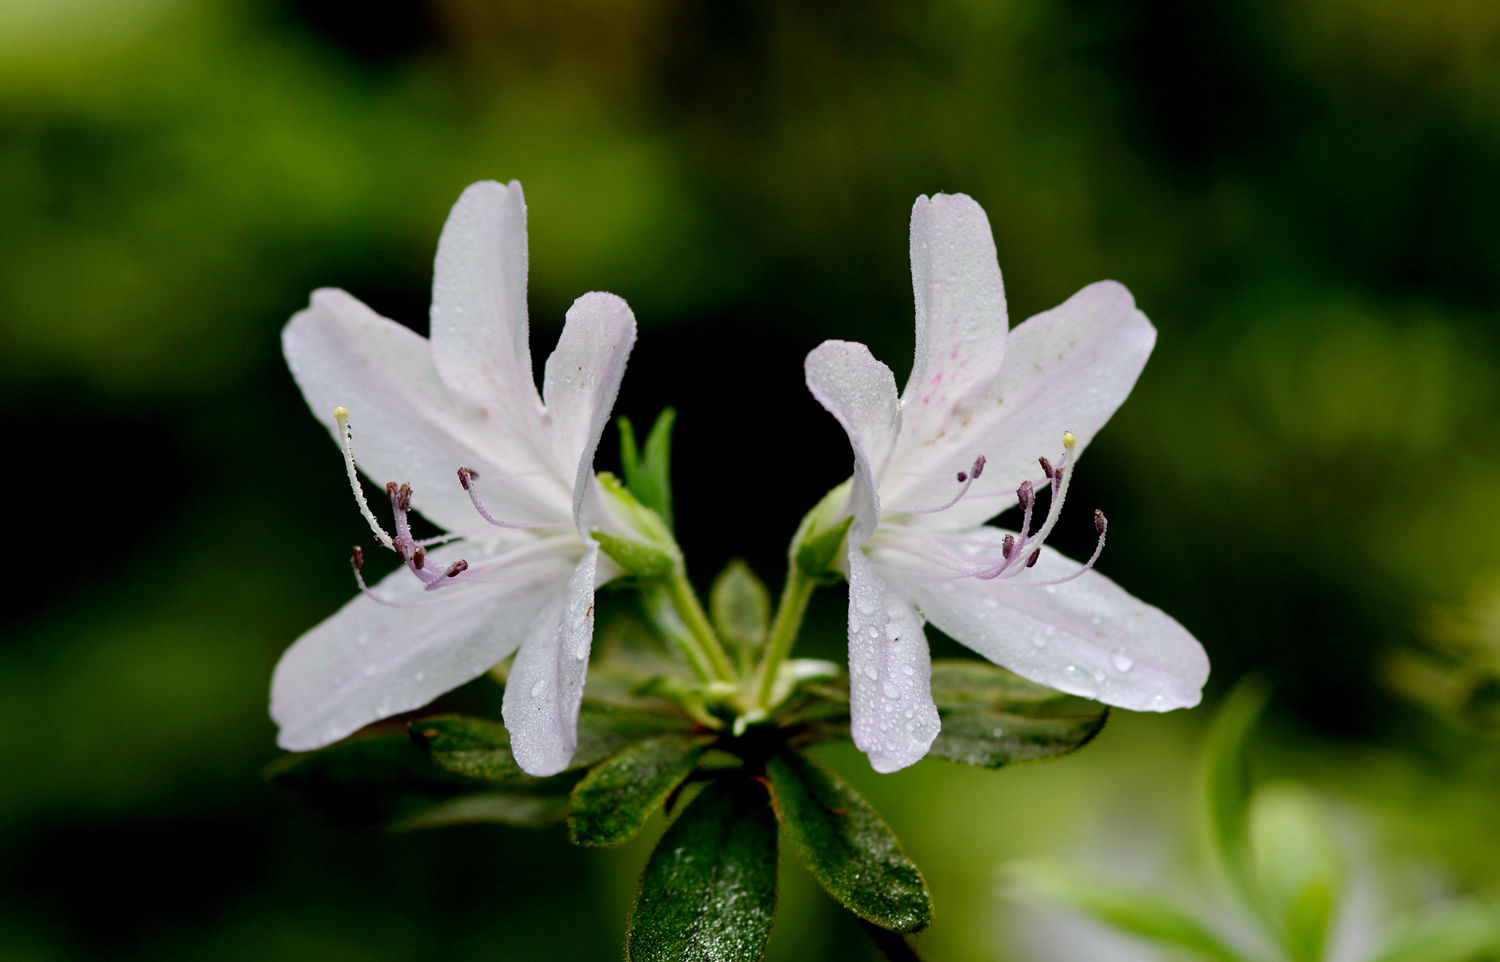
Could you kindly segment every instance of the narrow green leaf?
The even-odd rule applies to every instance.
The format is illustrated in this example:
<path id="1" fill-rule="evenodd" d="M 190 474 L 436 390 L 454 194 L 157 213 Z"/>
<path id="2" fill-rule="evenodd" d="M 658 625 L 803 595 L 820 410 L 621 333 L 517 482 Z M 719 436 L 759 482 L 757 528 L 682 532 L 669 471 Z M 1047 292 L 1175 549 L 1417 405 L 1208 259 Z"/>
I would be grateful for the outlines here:
<path id="1" fill-rule="evenodd" d="M 810 577 L 819 578 L 827 577 L 853 520 L 852 516 L 842 520 L 825 531 L 801 543 L 796 550 L 795 562 L 802 571 Z"/>
<path id="2" fill-rule="evenodd" d="M 771 601 L 769 593 L 763 583 L 742 559 L 733 559 L 715 579 L 710 592 L 710 611 L 713 625 L 723 639 L 741 655 L 742 667 L 748 669 L 750 663 L 765 641 L 771 616 Z"/>
<path id="3" fill-rule="evenodd" d="M 538 781 L 522 771 L 511 753 L 508 733 L 499 721 L 454 715 L 417 720 L 409 728 L 412 739 L 433 763 L 449 771 L 502 784 L 533 784 Z M 580 710 L 577 748 L 568 770 L 590 767 L 635 741 L 663 732 L 692 730 L 694 724 L 684 716 L 619 708 L 610 705 L 585 703 Z"/>
<path id="4" fill-rule="evenodd" d="M 777 847 L 776 824 L 762 783 L 726 778 L 708 785 L 674 822 L 655 849 L 642 876 L 639 895 L 630 919 L 627 948 L 630 962 L 756 962 L 763 957 L 771 933 L 775 907 Z"/>
<path id="5" fill-rule="evenodd" d="M 1260 911 L 1255 882 L 1249 865 L 1248 816 L 1251 786 L 1246 757 L 1247 740 L 1268 699 L 1269 690 L 1255 679 L 1247 679 L 1233 689 L 1216 714 L 1208 732 L 1201 783 L 1210 848 L 1221 868 L 1249 902 Z"/>
<path id="6" fill-rule="evenodd" d="M 1473 901 L 1447 907 L 1407 922 L 1381 952 L 1369 962 L 1479 962 L 1500 957 L 1500 903 Z"/>
<path id="7" fill-rule="evenodd" d="M 1076 750 L 1089 742 L 1104 728 L 1109 709 L 1099 705 L 1095 713 L 1081 716 L 1037 717 L 980 709 L 945 709 L 940 712 L 941 729 L 929 752 L 929 756 L 970 765 L 993 769 L 1015 763 L 1057 756 Z"/>
<path id="8" fill-rule="evenodd" d="M 865 799 L 831 773 L 800 755 L 782 754 L 770 759 L 767 769 L 777 814 L 786 826 L 810 872 L 830 895 L 859 917 L 888 929 L 906 932 L 918 931 L 931 922 L 931 902 L 919 869 L 904 854 L 895 835 Z"/>
<path id="9" fill-rule="evenodd" d="M 265 778 L 276 788 L 298 799 L 301 803 L 343 823 L 361 826 L 378 826 L 408 816 L 435 803 L 479 788 L 483 784 L 437 767 L 415 750 L 404 733 L 398 733 L 348 740 L 314 752 L 287 755 L 266 768 Z"/>
<path id="10" fill-rule="evenodd" d="M 574 844 L 595 847 L 620 845 L 634 837 L 649 817 L 691 773 L 716 736 L 668 732 L 635 743 L 592 769 L 573 789 L 571 811 L 567 819 L 570 838 Z"/>
<path id="11" fill-rule="evenodd" d="M 1116 884 L 1099 883 L 1047 863 L 1022 863 L 1009 866 L 1008 875 L 1023 889 L 1064 902 L 1095 919 L 1122 931 L 1159 944 L 1190 951 L 1200 958 L 1221 962 L 1242 962 L 1242 957 L 1201 921 L 1180 909 L 1172 899 Z"/>
<path id="12" fill-rule="evenodd" d="M 644 445 L 638 447 L 633 426 L 627 418 L 618 418 L 621 447 L 621 461 L 625 484 L 637 501 L 656 512 L 671 532 L 673 525 L 670 473 L 671 433 L 675 418 L 675 409 L 667 408 L 661 412 L 646 438 Z"/>
<path id="13" fill-rule="evenodd" d="M 631 962 L 753 962 L 764 955 L 775 913 L 775 817 L 766 801 L 765 785 L 740 779 L 723 779 L 708 784 L 666 830 L 640 877 L 640 893 L 630 914 L 627 956 Z"/>
<path id="14" fill-rule="evenodd" d="M 560 822 L 568 811 L 568 796 L 559 794 L 518 791 L 504 792 L 487 791 L 446 799 L 394 822 L 388 827 L 398 832 L 479 823 L 493 823 L 526 828 L 543 828 Z"/>
<path id="15" fill-rule="evenodd" d="M 1259 894 L 1274 920 L 1279 920 L 1281 937 L 1291 962 L 1316 962 L 1321 959 L 1335 908 L 1339 901 L 1347 868 L 1317 795 L 1295 784 L 1261 786 L 1253 794 L 1248 818 L 1250 846 Z"/>

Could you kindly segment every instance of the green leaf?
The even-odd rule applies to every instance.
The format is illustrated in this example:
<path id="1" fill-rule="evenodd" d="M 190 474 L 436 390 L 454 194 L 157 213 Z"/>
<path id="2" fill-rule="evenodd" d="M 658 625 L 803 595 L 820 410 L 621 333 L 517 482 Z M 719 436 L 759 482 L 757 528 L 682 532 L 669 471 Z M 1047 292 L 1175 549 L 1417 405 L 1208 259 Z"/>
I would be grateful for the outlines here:
<path id="1" fill-rule="evenodd" d="M 649 817 L 691 773 L 706 750 L 715 740 L 715 736 L 669 733 L 638 741 L 592 769 L 573 789 L 571 812 L 567 818 L 569 835 L 574 844 L 593 847 L 616 846 L 634 837 Z"/>
<path id="2" fill-rule="evenodd" d="M 856 791 L 829 772 L 801 755 L 781 754 L 770 758 L 767 768 L 776 811 L 795 843 L 808 869 L 828 893 L 856 915 L 884 928 L 907 933 L 919 930 L 931 922 L 931 902 L 920 872 L 902 851 L 896 836 L 868 803 Z"/>
<path id="3" fill-rule="evenodd" d="M 618 419 L 621 445 L 621 462 L 626 486 L 638 501 L 658 514 L 670 532 L 674 528 L 670 474 L 671 433 L 675 418 L 675 409 L 667 408 L 661 412 L 648 435 L 643 448 L 637 448 L 634 430 L 629 420 L 623 417 Z"/>
<path id="4" fill-rule="evenodd" d="M 852 515 L 842 520 L 827 530 L 798 545 L 794 560 L 801 571 L 813 578 L 824 578 L 828 576 L 853 520 Z"/>
<path id="5" fill-rule="evenodd" d="M 710 613 L 715 630 L 740 656 L 743 668 L 748 670 L 750 662 L 764 644 L 771 616 L 771 599 L 766 587 L 744 561 L 734 558 L 715 579 L 710 592 Z"/>
<path id="6" fill-rule="evenodd" d="M 1248 815 L 1251 785 L 1246 758 L 1246 742 L 1268 699 L 1269 693 L 1265 685 L 1252 678 L 1243 681 L 1233 689 L 1216 714 L 1208 732 L 1202 776 L 1203 801 L 1210 848 L 1221 868 L 1251 905 L 1260 910 L 1255 881 L 1249 866 Z"/>
<path id="7" fill-rule="evenodd" d="M 1030 681 L 991 663 L 972 659 L 942 659 L 932 663 L 931 687 L 933 698 L 939 707 L 968 708 L 985 706 L 1018 714 L 1080 715 L 1097 713 L 1097 703 L 1074 697 Z"/>
<path id="8" fill-rule="evenodd" d="M 293 796 L 303 804 L 346 824 L 376 827 L 412 815 L 440 801 L 482 788 L 483 784 L 436 767 L 415 750 L 404 733 L 397 733 L 351 739 L 314 752 L 287 755 L 266 768 L 265 777 L 275 788 Z"/>
<path id="9" fill-rule="evenodd" d="M 1335 907 L 1341 895 L 1346 867 L 1318 798 L 1305 788 L 1292 784 L 1263 786 L 1254 792 L 1249 813 L 1249 836 L 1258 889 L 1273 918 L 1281 920 L 1281 936 L 1291 962 L 1316 962 L 1321 958 Z"/>
<path id="10" fill-rule="evenodd" d="M 944 709 L 940 711 L 941 730 L 931 747 L 929 756 L 970 765 L 993 769 L 1015 763 L 1063 755 L 1087 744 L 1104 728 L 1109 709 L 1097 705 L 1094 713 L 1080 716 L 1038 717 L 981 709 Z"/>
<path id="11" fill-rule="evenodd" d="M 656 847 L 643 874 L 639 894 L 629 923 L 628 958 L 632 962 L 755 962 L 763 957 L 771 934 L 776 898 L 777 827 L 762 783 L 727 778 L 708 785 L 678 817 Z"/>
<path id="12" fill-rule="evenodd" d="M 411 738 L 433 763 L 451 772 L 502 784 L 521 785 L 534 784 L 540 781 L 523 772 L 511 753 L 508 733 L 499 721 L 454 715 L 446 715 L 415 721 L 409 727 Z M 609 705 L 584 703 L 580 711 L 577 748 L 569 766 L 570 771 L 594 765 L 635 741 L 665 732 L 691 730 L 694 724 L 684 716 L 619 708 Z"/>
<path id="13" fill-rule="evenodd" d="M 1122 931 L 1157 943 L 1192 952 L 1200 958 L 1221 962 L 1241 962 L 1242 957 L 1199 920 L 1178 908 L 1173 900 L 1120 885 L 1100 884 L 1048 864 L 1017 864 L 1009 867 L 1010 876 L 1027 890 L 1062 901 L 1104 923 Z"/>
<path id="14" fill-rule="evenodd" d="M 1500 903 L 1473 901 L 1447 907 L 1407 922 L 1381 952 L 1369 962 L 1479 962 L 1500 957 Z"/>
<path id="15" fill-rule="evenodd" d="M 568 811 L 568 796 L 516 790 L 478 792 L 449 799 L 427 807 L 392 823 L 389 828 L 395 831 L 407 831 L 479 823 L 493 823 L 526 828 L 543 828 L 561 821 Z"/>

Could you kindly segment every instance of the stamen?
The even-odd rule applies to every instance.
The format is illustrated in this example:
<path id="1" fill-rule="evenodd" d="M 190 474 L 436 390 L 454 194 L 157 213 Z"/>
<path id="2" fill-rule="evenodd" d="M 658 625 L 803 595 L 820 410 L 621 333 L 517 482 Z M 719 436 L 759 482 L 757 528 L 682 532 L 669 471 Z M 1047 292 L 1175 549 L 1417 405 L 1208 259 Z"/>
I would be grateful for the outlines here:
<path id="1" fill-rule="evenodd" d="M 1015 550 L 1016 540 L 1014 535 L 1006 534 L 1002 543 L 1002 556 L 1008 560 Z"/>
<path id="2" fill-rule="evenodd" d="M 968 471 L 959 471 L 956 475 L 956 480 L 962 487 L 953 497 L 943 504 L 936 507 L 899 513 L 920 514 L 930 514 L 942 512 L 952 507 L 967 493 L 973 482 L 979 478 L 985 465 L 985 457 L 981 454 L 975 460 Z"/>
<path id="3" fill-rule="evenodd" d="M 1050 480 L 1054 477 L 1054 469 L 1051 463 L 1045 456 L 1040 456 L 1038 460 L 1045 477 Z"/>
<path id="4" fill-rule="evenodd" d="M 441 602 L 435 601 L 407 602 L 397 602 L 382 598 L 374 593 L 369 587 L 363 578 L 361 571 L 364 563 L 363 552 L 359 546 L 355 546 L 352 551 L 351 560 L 354 575 L 361 593 L 372 601 L 387 607 L 400 608 L 413 608 L 429 606 Z"/>
<path id="5" fill-rule="evenodd" d="M 352 548 L 351 561 L 356 572 L 360 571 L 364 564 L 364 558 L 362 548 L 357 545 Z"/>
<path id="6" fill-rule="evenodd" d="M 1096 530 L 1099 536 L 1094 550 L 1090 557 L 1077 571 L 1072 574 L 1058 579 L 1040 582 L 1027 582 L 1026 587 L 1037 587 L 1054 586 L 1067 583 L 1077 579 L 1092 568 L 1102 553 L 1105 543 L 1105 538 L 1107 530 L 1107 520 L 1101 510 L 1096 509 L 1094 513 L 1094 521 Z"/>
<path id="7" fill-rule="evenodd" d="M 1029 568 L 1034 567 L 1039 559 L 1040 551 L 1040 547 L 1034 549 L 1026 562 L 1025 567 Z"/>
<path id="8" fill-rule="evenodd" d="M 332 413 L 339 429 L 339 443 L 342 452 L 349 481 L 360 511 L 375 535 L 377 544 L 390 547 L 394 540 L 380 525 L 374 516 L 367 502 L 360 484 L 352 449 L 352 430 L 349 424 L 350 410 L 340 405 Z"/>
<path id="9" fill-rule="evenodd" d="M 424 547 L 418 546 L 413 553 L 413 562 L 416 568 L 420 570 L 424 568 L 426 551 Z"/>
<path id="10" fill-rule="evenodd" d="M 503 521 L 495 517 L 484 507 L 472 482 L 479 478 L 479 473 L 468 467 L 460 467 L 457 471 L 458 479 L 461 486 L 468 494 L 477 513 L 489 524 L 502 528 L 514 530 L 537 530 L 564 526 L 556 523 L 528 524 L 515 523 Z"/>

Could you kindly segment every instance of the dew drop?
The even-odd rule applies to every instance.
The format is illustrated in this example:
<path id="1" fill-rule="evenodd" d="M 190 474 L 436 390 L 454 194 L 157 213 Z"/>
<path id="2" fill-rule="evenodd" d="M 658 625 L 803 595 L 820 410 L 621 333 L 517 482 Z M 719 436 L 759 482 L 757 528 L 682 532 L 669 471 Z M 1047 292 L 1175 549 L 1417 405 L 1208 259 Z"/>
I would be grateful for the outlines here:
<path id="1" fill-rule="evenodd" d="M 1041 648 L 1045 648 L 1047 644 L 1046 638 L 1042 635 L 1035 635 L 1030 639 L 1033 646 L 1039 649 Z"/>
<path id="2" fill-rule="evenodd" d="M 1058 585 L 1047 585 L 1044 589 L 1046 593 L 1051 594 L 1055 594 L 1057 590 Z"/>
<path id="3" fill-rule="evenodd" d="M 1123 651 L 1116 651 L 1112 656 L 1112 662 L 1115 668 L 1121 672 L 1128 672 L 1134 666 L 1134 659 Z"/>
<path id="4" fill-rule="evenodd" d="M 871 680 L 878 680 L 879 676 L 879 672 L 876 666 L 872 664 L 865 666 L 864 673 L 867 678 Z"/>
<path id="5" fill-rule="evenodd" d="M 542 679 L 538 679 L 533 685 L 530 690 L 530 695 L 533 699 L 539 697 L 545 687 L 545 681 Z"/>
<path id="6" fill-rule="evenodd" d="M 860 614 L 867 616 L 872 616 L 875 612 L 875 606 L 868 597 L 861 595 L 856 600 L 856 607 Z"/>

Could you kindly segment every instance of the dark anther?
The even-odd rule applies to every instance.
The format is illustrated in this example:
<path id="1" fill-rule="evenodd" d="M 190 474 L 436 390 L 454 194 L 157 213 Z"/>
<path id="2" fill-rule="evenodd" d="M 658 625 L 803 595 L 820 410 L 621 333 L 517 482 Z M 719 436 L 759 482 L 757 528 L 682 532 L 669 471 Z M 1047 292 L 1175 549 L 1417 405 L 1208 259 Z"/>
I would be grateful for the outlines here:
<path id="1" fill-rule="evenodd" d="M 1049 460 L 1045 456 L 1041 456 L 1038 460 L 1045 477 L 1051 480 L 1054 476 L 1054 469 Z"/>
<path id="2" fill-rule="evenodd" d="M 977 480 L 980 476 L 986 464 L 986 460 L 984 456 L 980 455 L 976 459 L 971 469 L 971 477 Z"/>
<path id="3" fill-rule="evenodd" d="M 1106 531 L 1107 522 L 1102 510 L 1096 509 L 1094 512 L 1094 526 L 1097 533 L 1102 534 Z"/>
<path id="4" fill-rule="evenodd" d="M 480 477 L 473 469 L 465 467 L 460 467 L 457 472 L 459 481 L 462 487 L 465 491 L 469 490 L 471 481 Z"/>
<path id="5" fill-rule="evenodd" d="M 421 570 L 425 564 L 425 556 L 426 552 L 424 547 L 417 547 L 412 556 L 412 561 L 414 566 L 417 570 Z"/>
<path id="6" fill-rule="evenodd" d="M 352 550 L 351 560 L 356 571 L 362 569 L 364 562 L 364 558 L 362 548 L 356 545 Z"/>
<path id="7" fill-rule="evenodd" d="M 963 483 L 968 480 L 968 476 L 966 472 L 962 471 L 958 471 L 956 477 L 958 482 Z"/>
<path id="8" fill-rule="evenodd" d="M 446 577 L 453 578 L 468 568 L 468 564 L 466 560 L 460 560 L 455 562 L 449 566 L 445 574 Z"/>
<path id="9" fill-rule="evenodd" d="M 1034 488 L 1030 481 L 1024 481 L 1016 491 L 1019 504 L 1023 511 L 1029 508 L 1032 502 Z"/>
<path id="10" fill-rule="evenodd" d="M 1002 544 L 1002 557 L 1006 559 L 1010 558 L 1015 549 L 1016 540 L 1014 536 L 1007 534 L 1004 538 Z"/>
<path id="11" fill-rule="evenodd" d="M 397 506 L 399 510 L 405 511 L 410 509 L 411 505 L 412 489 L 409 483 L 403 483 L 398 490 L 398 496 L 399 500 Z"/>
<path id="12" fill-rule="evenodd" d="M 1040 548 L 1035 548 L 1026 561 L 1026 567 L 1033 567 L 1039 559 L 1040 552 Z"/>

